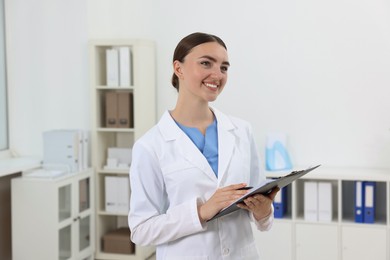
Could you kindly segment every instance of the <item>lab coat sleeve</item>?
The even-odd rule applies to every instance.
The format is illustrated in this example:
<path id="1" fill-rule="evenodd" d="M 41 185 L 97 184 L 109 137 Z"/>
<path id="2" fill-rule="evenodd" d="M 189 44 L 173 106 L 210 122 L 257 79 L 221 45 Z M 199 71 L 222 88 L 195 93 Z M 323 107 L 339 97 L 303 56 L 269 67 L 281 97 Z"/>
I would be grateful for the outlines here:
<path id="1" fill-rule="evenodd" d="M 270 214 L 262 219 L 258 221 L 257 221 L 253 215 L 254 214 L 250 214 L 252 220 L 255 224 L 258 230 L 263 231 L 269 231 L 271 228 L 273 224 L 274 218 L 274 209 L 273 205 L 271 205 L 272 207 Z"/>
<path id="2" fill-rule="evenodd" d="M 136 143 L 133 148 L 132 161 L 130 172 L 130 182 L 131 188 L 130 209 L 128 221 L 131 232 L 131 240 L 136 244 L 144 246 L 147 245 L 157 245 L 173 241 L 179 238 L 205 230 L 199 219 L 197 209 L 199 201 L 196 197 L 179 205 L 169 207 L 162 174 L 157 157 L 151 149 L 141 143 Z"/>

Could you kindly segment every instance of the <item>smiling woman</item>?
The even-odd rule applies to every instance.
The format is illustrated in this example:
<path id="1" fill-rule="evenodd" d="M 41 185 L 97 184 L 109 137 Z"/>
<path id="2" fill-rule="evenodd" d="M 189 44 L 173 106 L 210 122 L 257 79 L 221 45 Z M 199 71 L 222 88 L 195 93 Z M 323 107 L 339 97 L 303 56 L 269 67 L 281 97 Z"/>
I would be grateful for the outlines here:
<path id="1" fill-rule="evenodd" d="M 7 101 L 6 70 L 6 66 L 5 43 L 5 29 L 4 22 L 5 18 L 4 11 L 4 1 L 0 0 L 0 151 L 6 150 L 9 148 L 8 137 L 8 132 L 7 109 Z"/>

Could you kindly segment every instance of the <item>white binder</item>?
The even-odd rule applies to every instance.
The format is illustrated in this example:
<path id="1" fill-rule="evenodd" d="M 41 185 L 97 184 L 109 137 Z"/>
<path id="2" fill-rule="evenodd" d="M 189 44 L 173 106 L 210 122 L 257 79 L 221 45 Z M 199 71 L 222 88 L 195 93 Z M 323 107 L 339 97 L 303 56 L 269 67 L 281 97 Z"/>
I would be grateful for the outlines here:
<path id="1" fill-rule="evenodd" d="M 47 131 L 43 133 L 43 156 L 44 154 L 43 163 L 46 164 L 59 164 L 68 165 L 71 172 L 76 172 L 80 170 L 79 166 L 81 145 L 80 140 L 81 139 L 79 130 L 68 130 L 55 130 Z"/>
<path id="2" fill-rule="evenodd" d="M 318 221 L 318 183 L 314 181 L 307 181 L 305 182 L 304 183 L 304 219 L 307 221 Z"/>
<path id="3" fill-rule="evenodd" d="M 318 220 L 322 222 L 331 222 L 333 213 L 332 210 L 332 187 L 331 182 L 319 182 L 318 185 Z"/>
<path id="4" fill-rule="evenodd" d="M 129 47 L 128 47 L 123 46 L 118 48 L 119 54 L 119 86 L 124 87 L 129 87 L 131 84 L 131 52 Z"/>
<path id="5" fill-rule="evenodd" d="M 130 197 L 130 190 L 129 179 L 128 177 L 110 176 L 105 176 L 105 209 L 107 212 L 124 213 L 128 213 L 129 209 Z"/>
<path id="6" fill-rule="evenodd" d="M 106 52 L 106 81 L 107 86 L 114 87 L 118 87 L 119 85 L 119 53 L 117 49 L 107 49 Z"/>

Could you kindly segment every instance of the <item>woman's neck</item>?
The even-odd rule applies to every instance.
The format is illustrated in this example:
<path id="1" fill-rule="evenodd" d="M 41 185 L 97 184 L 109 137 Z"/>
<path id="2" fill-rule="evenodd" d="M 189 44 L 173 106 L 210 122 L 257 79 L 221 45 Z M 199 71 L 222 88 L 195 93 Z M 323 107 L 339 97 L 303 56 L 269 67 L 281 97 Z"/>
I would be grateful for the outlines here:
<path id="1" fill-rule="evenodd" d="M 175 107 L 170 113 L 176 122 L 188 127 L 193 127 L 197 128 L 204 134 L 207 128 L 214 120 L 214 115 L 207 103 L 205 106 L 204 104 L 200 105 L 185 103 L 187 104 L 182 104 L 178 102 Z"/>

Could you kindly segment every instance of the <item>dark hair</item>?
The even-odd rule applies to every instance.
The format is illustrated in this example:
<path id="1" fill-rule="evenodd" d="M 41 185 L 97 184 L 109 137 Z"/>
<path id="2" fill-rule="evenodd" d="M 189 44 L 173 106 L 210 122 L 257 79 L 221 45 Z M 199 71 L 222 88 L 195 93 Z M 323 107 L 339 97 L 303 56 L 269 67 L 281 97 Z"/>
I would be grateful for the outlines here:
<path id="1" fill-rule="evenodd" d="M 173 62 L 175 61 L 184 62 L 184 59 L 193 48 L 201 44 L 209 42 L 217 42 L 227 50 L 227 48 L 224 42 L 217 36 L 210 34 L 203 33 L 199 32 L 195 32 L 183 38 L 178 44 L 175 49 L 173 57 Z M 174 88 L 175 87 L 178 91 L 179 89 L 179 80 L 175 73 L 174 72 L 172 78 L 171 82 Z"/>

